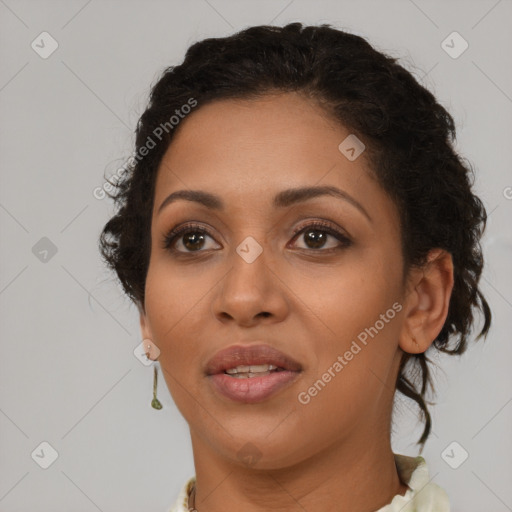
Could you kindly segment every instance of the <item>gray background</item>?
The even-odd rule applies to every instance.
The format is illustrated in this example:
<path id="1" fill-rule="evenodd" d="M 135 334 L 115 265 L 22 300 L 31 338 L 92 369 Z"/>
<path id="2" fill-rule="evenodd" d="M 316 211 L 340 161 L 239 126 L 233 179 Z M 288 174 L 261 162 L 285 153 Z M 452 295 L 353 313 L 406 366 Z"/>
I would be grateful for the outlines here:
<path id="1" fill-rule="evenodd" d="M 487 264 L 482 284 L 495 316 L 490 338 L 472 345 L 463 358 L 435 358 L 443 369 L 435 374 L 438 394 L 433 416 L 433 432 L 424 451 L 433 480 L 448 491 L 454 512 L 501 512 L 512 510 L 512 460 L 511 439 L 512 409 L 510 319 L 512 312 L 511 272 L 512 136 L 511 0 L 453 1 L 400 0 L 390 1 L 221 0 L 159 1 L 28 1 L 0 0 L 1 49 L 0 90 L 0 187 L 1 266 L 0 275 L 1 358 L 0 363 L 0 511 L 167 511 L 193 468 L 188 429 L 160 378 L 158 395 L 164 407 L 160 412 L 151 408 L 152 368 L 141 363 L 132 352 L 141 342 L 136 309 L 124 298 L 111 274 L 101 265 L 96 240 L 113 207 L 108 199 L 97 199 L 92 192 L 131 154 L 134 128 L 147 100 L 148 89 L 165 66 L 180 62 L 189 44 L 208 36 L 224 36 L 249 25 L 327 22 L 369 38 L 376 47 L 396 57 L 426 85 L 452 113 L 458 125 L 458 149 L 472 162 L 477 172 L 476 188 L 491 215 L 484 242 Z M 417 455 L 415 443 L 421 428 L 414 409 L 406 400 L 397 400 L 393 446 L 398 453 Z M 456 59 L 447 54 L 440 43 L 455 30 L 469 43 L 469 48 Z M 30 45 L 46 30 L 60 46 L 45 60 Z M 47 470 L 38 465 L 51 451 L 41 442 L 48 442 L 59 455 Z"/>

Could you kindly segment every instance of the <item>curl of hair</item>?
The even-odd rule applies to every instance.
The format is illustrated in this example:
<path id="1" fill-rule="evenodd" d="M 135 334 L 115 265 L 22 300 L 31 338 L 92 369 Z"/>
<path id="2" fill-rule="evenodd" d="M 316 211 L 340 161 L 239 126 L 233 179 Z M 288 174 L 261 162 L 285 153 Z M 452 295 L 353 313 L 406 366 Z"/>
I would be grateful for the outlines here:
<path id="1" fill-rule="evenodd" d="M 151 91 L 149 103 L 136 128 L 135 156 L 110 196 L 115 202 L 117 212 L 105 225 L 100 237 L 100 251 L 105 261 L 116 273 L 127 295 L 143 310 L 145 283 L 151 248 L 150 228 L 156 175 L 163 156 L 174 136 L 186 119 L 176 128 L 165 132 L 154 148 L 141 158 L 140 151 L 159 127 L 192 98 L 201 106 L 212 101 L 237 98 L 254 99 L 268 94 L 296 92 L 311 100 L 329 116 L 358 136 L 365 143 L 372 172 L 385 191 L 394 199 L 400 214 L 404 275 L 411 267 L 424 265 L 429 250 L 442 247 L 452 255 L 454 267 L 454 285 L 445 324 L 430 348 L 449 354 L 462 354 L 466 349 L 475 311 L 480 311 L 485 319 L 478 338 L 487 334 L 491 321 L 490 309 L 478 286 L 483 266 L 480 240 L 486 224 L 486 211 L 480 199 L 472 193 L 473 169 L 454 151 L 455 129 L 453 118 L 417 80 L 393 58 L 373 48 L 364 38 L 325 25 L 304 27 L 301 23 L 292 23 L 283 27 L 254 26 L 225 38 L 209 38 L 193 44 L 188 50 L 182 64 L 166 68 Z M 431 430 L 431 420 L 425 400 L 428 385 L 433 389 L 426 354 L 404 354 L 397 377 L 396 389 L 417 403 L 425 419 L 425 427 L 419 443 L 423 446 Z"/>

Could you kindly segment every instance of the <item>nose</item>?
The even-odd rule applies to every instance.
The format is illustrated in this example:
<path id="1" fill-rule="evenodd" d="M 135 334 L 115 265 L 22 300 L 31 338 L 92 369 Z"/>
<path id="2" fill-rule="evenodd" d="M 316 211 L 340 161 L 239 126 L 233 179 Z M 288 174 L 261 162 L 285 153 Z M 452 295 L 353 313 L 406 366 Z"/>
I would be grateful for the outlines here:
<path id="1" fill-rule="evenodd" d="M 279 277 L 278 273 L 271 265 L 263 251 L 253 262 L 249 263 L 235 252 L 233 256 L 233 264 L 216 290 L 216 294 L 212 302 L 213 313 L 218 320 L 224 323 L 232 322 L 240 326 L 247 327 L 255 326 L 262 322 L 269 323 L 281 322 L 286 318 L 289 308 L 289 303 L 286 296 L 286 286 Z"/>

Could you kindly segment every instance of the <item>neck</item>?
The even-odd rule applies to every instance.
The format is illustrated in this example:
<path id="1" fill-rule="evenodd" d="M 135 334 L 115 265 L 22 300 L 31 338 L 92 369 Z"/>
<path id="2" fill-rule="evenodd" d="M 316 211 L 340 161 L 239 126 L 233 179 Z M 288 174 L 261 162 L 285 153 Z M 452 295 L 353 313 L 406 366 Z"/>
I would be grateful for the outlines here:
<path id="1" fill-rule="evenodd" d="M 362 431 L 336 446 L 329 446 L 321 452 L 292 465 L 275 469 L 256 469 L 221 457 L 191 432 L 196 474 L 195 507 L 198 512 L 220 512 L 229 509 L 239 509 L 248 512 L 320 511 L 329 510 L 349 510 L 353 512 L 374 512 L 391 501 L 396 494 L 405 494 L 408 487 L 400 481 L 388 437 L 373 438 Z"/>

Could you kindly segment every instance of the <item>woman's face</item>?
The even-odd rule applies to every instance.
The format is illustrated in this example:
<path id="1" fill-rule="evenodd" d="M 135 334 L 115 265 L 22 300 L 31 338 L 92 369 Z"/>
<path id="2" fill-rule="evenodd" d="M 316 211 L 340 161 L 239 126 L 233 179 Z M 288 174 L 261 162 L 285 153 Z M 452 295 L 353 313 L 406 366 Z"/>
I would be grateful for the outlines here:
<path id="1" fill-rule="evenodd" d="M 173 399 L 190 426 L 194 446 L 235 462 L 248 451 L 258 458 L 258 468 L 275 468 L 296 463 L 338 443 L 368 443 L 368 436 L 389 436 L 389 418 L 400 356 L 398 340 L 403 324 L 402 260 L 398 212 L 393 202 L 369 173 L 365 153 L 356 158 L 358 149 L 351 138 L 338 148 L 351 133 L 325 117 L 320 109 L 298 95 L 290 93 L 257 100 L 224 100 L 200 106 L 184 120 L 162 161 L 157 176 L 151 233 L 152 245 L 146 284 L 145 313 L 141 315 L 142 332 L 160 348 L 159 362 Z M 210 375 L 209 361 L 220 351 L 231 347 L 248 348 L 262 345 L 274 348 L 299 364 L 284 373 L 239 379 L 217 368 L 218 374 Z M 208 201 L 180 198 L 164 203 L 168 196 L 179 191 L 208 193 Z M 178 236 L 165 247 L 165 238 L 172 229 L 194 224 Z M 246 353 L 235 349 L 233 357 L 243 362 Z M 340 193 L 326 194 L 327 187 Z M 308 189 L 308 194 L 292 192 Z"/>

